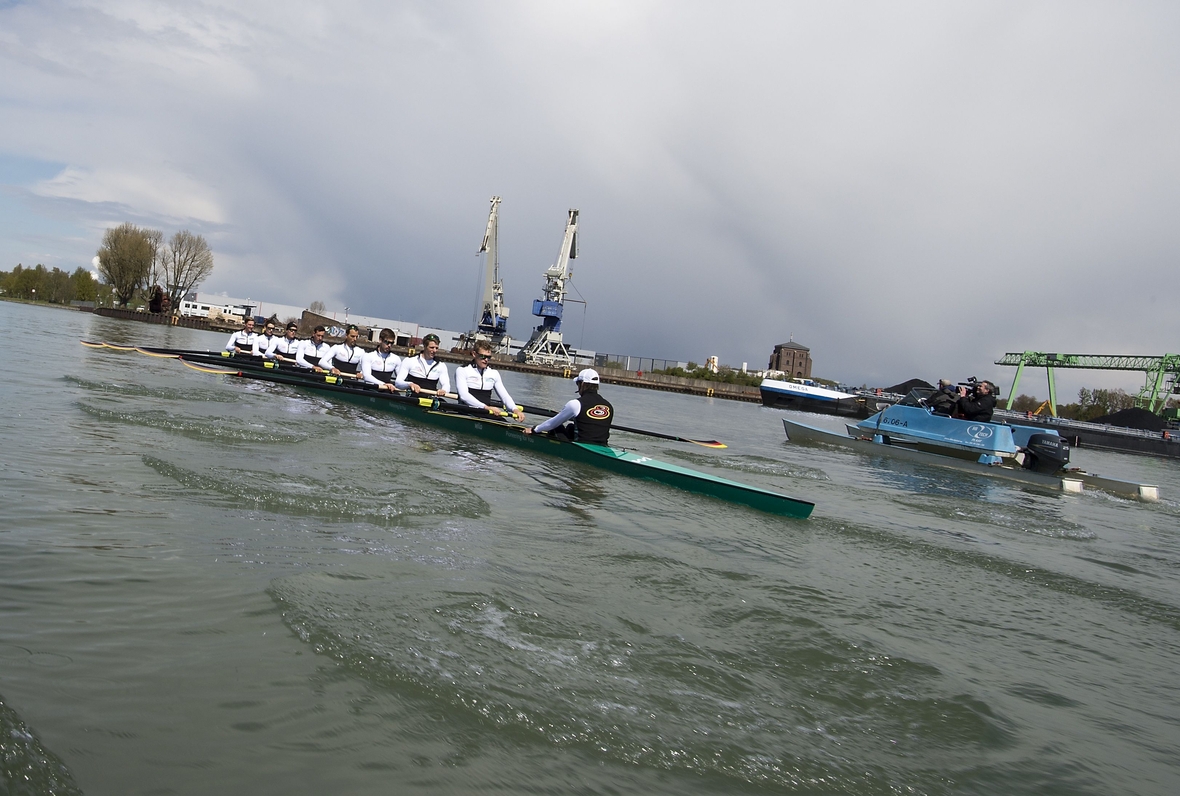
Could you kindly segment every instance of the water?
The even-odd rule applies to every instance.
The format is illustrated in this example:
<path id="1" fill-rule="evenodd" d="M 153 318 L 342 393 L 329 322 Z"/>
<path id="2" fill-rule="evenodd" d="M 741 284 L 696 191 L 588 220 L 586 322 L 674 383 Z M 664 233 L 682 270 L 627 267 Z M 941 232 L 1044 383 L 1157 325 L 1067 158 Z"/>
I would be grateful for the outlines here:
<path id="1" fill-rule="evenodd" d="M 163 794 L 424 793 L 1171 794 L 1179 780 L 1180 480 L 1175 462 L 1078 450 L 1074 462 L 1109 475 L 1159 483 L 1165 500 L 1149 505 L 1096 493 L 1055 494 L 919 466 L 786 443 L 777 409 L 605 386 L 624 424 L 730 442 L 723 452 L 617 434 L 617 440 L 669 460 L 816 501 L 811 520 L 789 520 L 422 426 L 281 387 L 198 373 L 169 360 L 81 347 L 80 338 L 180 347 L 219 347 L 220 336 L 0 302 L 0 320 L 11 336 L 2 353 L 0 437 L 0 779 L 9 793 Z M 555 407 L 573 393 L 567 381 L 506 374 L 517 400 Z"/>

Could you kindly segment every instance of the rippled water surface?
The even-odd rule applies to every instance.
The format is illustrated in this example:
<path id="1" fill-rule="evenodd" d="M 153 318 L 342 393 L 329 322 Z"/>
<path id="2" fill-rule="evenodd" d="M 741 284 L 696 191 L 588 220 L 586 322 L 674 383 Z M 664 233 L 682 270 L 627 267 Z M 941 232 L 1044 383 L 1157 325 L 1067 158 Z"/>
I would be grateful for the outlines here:
<path id="1" fill-rule="evenodd" d="M 1074 462 L 1104 474 L 1160 484 L 1164 500 L 1150 505 L 1097 493 L 1057 494 L 910 464 L 786 442 L 777 409 L 605 386 L 625 425 L 727 441 L 721 452 L 616 433 L 614 441 L 670 461 L 813 500 L 818 507 L 809 521 L 787 519 L 419 425 L 293 389 L 196 372 L 167 359 L 82 347 L 80 338 L 188 348 L 221 347 L 222 336 L 0 302 L 0 318 L 13 337 L 43 342 L 34 361 L 18 345 L 3 346 L 0 426 L 0 793 L 528 793 L 1171 794 L 1180 778 L 1180 542 L 1180 464 L 1171 461 L 1077 450 Z M 518 401 L 555 407 L 572 395 L 570 382 L 508 373 L 505 378 Z"/>

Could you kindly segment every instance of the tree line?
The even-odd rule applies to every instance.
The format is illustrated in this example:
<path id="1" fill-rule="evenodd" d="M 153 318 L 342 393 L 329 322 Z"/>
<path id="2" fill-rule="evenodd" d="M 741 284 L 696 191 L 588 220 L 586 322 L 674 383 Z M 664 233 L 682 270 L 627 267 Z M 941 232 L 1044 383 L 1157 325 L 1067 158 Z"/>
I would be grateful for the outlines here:
<path id="1" fill-rule="evenodd" d="M 1076 420 L 1088 421 L 1134 407 L 1136 398 L 1121 389 L 1091 389 L 1083 388 L 1079 390 L 1078 402 L 1058 405 L 1057 412 L 1059 417 Z M 1037 412 L 1042 406 L 1044 402 L 1033 396 L 1022 394 L 1014 398 L 1012 410 L 1023 412 Z M 1173 407 L 1179 404 L 1175 398 L 1167 402 L 1167 407 Z M 1047 407 L 1041 414 L 1047 413 Z"/>
<path id="2" fill-rule="evenodd" d="M 166 241 L 161 231 L 126 223 L 106 230 L 97 253 L 100 282 L 80 266 L 72 274 L 55 267 L 50 270 L 39 264 L 30 269 L 19 264 L 10 272 L 0 271 L 0 294 L 10 297 L 67 304 L 73 301 L 93 301 L 97 303 L 116 303 L 126 306 L 139 295 L 157 308 L 164 296 L 167 307 L 178 308 L 182 297 L 196 289 L 212 272 L 214 265 L 213 255 L 204 237 L 182 229 Z M 162 290 L 152 301 L 156 286 Z"/>
<path id="3" fill-rule="evenodd" d="M 56 267 L 47 270 L 41 263 L 28 269 L 19 263 L 11 272 L 0 271 L 0 291 L 6 296 L 30 300 L 38 300 L 61 304 L 67 304 L 73 301 L 112 301 L 112 292 L 110 286 L 101 283 L 86 269 L 79 267 L 72 274 Z"/>

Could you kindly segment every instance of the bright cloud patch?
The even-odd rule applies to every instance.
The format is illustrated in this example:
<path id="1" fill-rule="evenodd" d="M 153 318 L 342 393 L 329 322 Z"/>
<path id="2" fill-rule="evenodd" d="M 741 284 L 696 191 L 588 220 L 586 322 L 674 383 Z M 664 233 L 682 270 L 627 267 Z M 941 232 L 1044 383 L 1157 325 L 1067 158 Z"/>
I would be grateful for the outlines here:
<path id="1" fill-rule="evenodd" d="M 225 223 L 225 215 L 214 194 L 210 189 L 186 175 L 160 170 L 139 173 L 106 169 L 88 170 L 70 167 L 51 179 L 40 182 L 33 187 L 33 192 L 42 197 L 68 199 L 94 203 L 115 203 L 126 207 L 141 217 L 160 217 L 179 223 L 202 222 L 212 224 Z"/>

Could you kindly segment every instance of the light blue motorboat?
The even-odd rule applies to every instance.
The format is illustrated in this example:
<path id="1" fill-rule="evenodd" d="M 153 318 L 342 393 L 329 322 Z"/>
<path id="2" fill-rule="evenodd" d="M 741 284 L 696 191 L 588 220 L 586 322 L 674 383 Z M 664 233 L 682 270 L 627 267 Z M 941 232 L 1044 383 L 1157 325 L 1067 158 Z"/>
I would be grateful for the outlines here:
<path id="1" fill-rule="evenodd" d="M 933 414 L 923 401 L 933 390 L 916 388 L 901 402 L 885 409 L 857 424 L 846 424 L 847 436 L 788 418 L 782 419 L 788 439 L 793 442 L 832 445 L 849 448 L 874 457 L 885 456 L 1070 492 L 1080 492 L 1085 487 L 1149 501 L 1159 500 L 1158 486 L 1115 479 L 1069 467 L 1069 445 L 1055 431 L 1027 426 L 962 420 Z"/>
<path id="2" fill-rule="evenodd" d="M 1069 448 L 1055 431 L 1027 426 L 965 420 L 934 414 L 925 404 L 925 398 L 933 391 L 924 389 L 914 389 L 901 401 L 848 428 L 850 435 L 872 438 L 895 445 L 901 445 L 928 452 L 974 460 L 984 464 L 997 464 L 1033 447 L 1046 445 L 1059 450 L 1061 458 L 1054 470 L 1069 462 Z"/>

